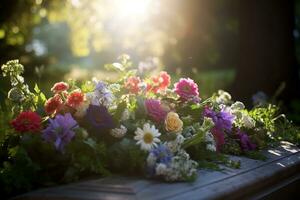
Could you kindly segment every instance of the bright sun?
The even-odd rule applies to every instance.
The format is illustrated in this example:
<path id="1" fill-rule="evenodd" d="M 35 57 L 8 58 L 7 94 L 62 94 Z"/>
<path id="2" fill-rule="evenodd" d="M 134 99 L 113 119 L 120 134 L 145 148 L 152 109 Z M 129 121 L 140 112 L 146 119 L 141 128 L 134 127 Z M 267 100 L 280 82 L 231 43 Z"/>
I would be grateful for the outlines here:
<path id="1" fill-rule="evenodd" d="M 153 4 L 153 0 L 113 0 L 114 4 L 114 7 L 118 16 L 124 19 L 135 20 L 141 20 L 141 18 L 144 19 L 148 17 L 151 10 L 152 4 Z"/>

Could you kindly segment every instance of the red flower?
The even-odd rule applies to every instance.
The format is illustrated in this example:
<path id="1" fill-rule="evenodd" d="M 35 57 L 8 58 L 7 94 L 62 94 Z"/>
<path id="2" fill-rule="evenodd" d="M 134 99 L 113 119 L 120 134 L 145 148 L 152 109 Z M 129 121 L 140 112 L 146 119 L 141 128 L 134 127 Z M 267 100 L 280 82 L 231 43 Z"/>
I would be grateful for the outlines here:
<path id="1" fill-rule="evenodd" d="M 150 92 L 157 93 L 159 91 L 163 91 L 167 89 L 170 84 L 171 80 L 171 78 L 169 74 L 167 72 L 163 71 L 161 72 L 160 72 L 159 76 L 153 76 L 151 79 L 151 83 L 147 84 L 147 91 L 152 91 Z"/>
<path id="2" fill-rule="evenodd" d="M 70 93 L 67 99 L 67 105 L 73 108 L 75 108 L 79 106 L 80 104 L 84 102 L 84 93 L 83 93 L 80 91 L 72 91 L 74 92 Z"/>
<path id="3" fill-rule="evenodd" d="M 67 83 L 63 82 L 57 82 L 59 83 L 55 83 L 53 87 L 51 89 L 52 92 L 55 93 L 59 93 L 65 91 L 69 89 L 69 85 Z"/>
<path id="4" fill-rule="evenodd" d="M 37 132 L 41 130 L 41 123 L 42 119 L 41 118 L 37 113 L 30 111 L 25 111 L 21 113 L 15 118 L 15 119 L 11 121 L 11 125 L 13 126 L 15 130 L 22 133 L 27 132 Z"/>
<path id="5" fill-rule="evenodd" d="M 62 108 L 63 102 L 60 96 L 60 95 L 57 94 L 53 97 L 48 99 L 45 104 L 45 112 L 50 115 L 54 113 L 59 111 Z"/>
<path id="6" fill-rule="evenodd" d="M 141 81 L 139 77 L 138 77 L 133 76 L 129 77 L 125 83 L 125 88 L 129 90 L 129 92 L 136 94 L 139 92 L 140 88 L 139 87 L 139 83 L 140 85 Z"/>

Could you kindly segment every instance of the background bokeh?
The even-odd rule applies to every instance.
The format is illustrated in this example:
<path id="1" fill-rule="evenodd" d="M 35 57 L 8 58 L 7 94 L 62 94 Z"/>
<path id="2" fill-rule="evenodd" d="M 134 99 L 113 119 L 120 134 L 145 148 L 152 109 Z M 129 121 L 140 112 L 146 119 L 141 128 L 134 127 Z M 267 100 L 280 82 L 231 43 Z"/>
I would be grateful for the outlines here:
<path id="1" fill-rule="evenodd" d="M 250 106 L 252 95 L 259 91 L 265 92 L 270 98 L 281 100 L 285 103 L 284 107 L 294 121 L 300 122 L 299 83 L 300 39 L 300 1 L 268 0 L 261 1 L 223 0 L 213 1 L 207 0 L 31 0 L 1 0 L 0 7 L 0 61 L 2 65 L 9 59 L 19 59 L 25 66 L 27 82 L 32 86 L 36 81 L 46 93 L 50 91 L 51 85 L 58 81 L 71 78 L 81 80 L 95 76 L 101 79 L 113 79 L 114 75 L 105 71 L 104 64 L 115 62 L 118 56 L 125 53 L 130 55 L 135 67 L 146 74 L 154 71 L 153 67 L 166 70 L 176 77 L 184 76 L 194 78 L 199 84 L 201 96 L 205 98 L 219 89 L 227 90 L 232 93 L 234 98 L 244 101 Z M 9 88 L 7 80 L 0 78 L 0 97 L 3 101 Z"/>

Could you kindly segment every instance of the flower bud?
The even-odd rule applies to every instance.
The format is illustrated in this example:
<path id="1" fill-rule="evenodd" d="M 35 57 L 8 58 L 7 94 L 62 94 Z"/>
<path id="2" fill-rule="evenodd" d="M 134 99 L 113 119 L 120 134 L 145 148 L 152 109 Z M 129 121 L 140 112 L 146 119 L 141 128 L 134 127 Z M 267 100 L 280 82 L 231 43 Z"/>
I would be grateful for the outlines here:
<path id="1" fill-rule="evenodd" d="M 11 89 L 8 93 L 8 97 L 11 101 L 16 102 L 20 102 L 24 99 L 24 95 L 22 91 L 18 88 L 15 87 Z"/>

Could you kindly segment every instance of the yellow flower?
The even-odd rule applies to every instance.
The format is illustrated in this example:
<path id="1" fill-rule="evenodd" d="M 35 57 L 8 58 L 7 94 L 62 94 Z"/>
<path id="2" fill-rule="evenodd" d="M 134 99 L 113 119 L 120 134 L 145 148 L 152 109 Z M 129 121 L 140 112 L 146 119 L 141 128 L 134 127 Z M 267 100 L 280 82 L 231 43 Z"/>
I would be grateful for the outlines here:
<path id="1" fill-rule="evenodd" d="M 180 119 L 178 114 L 174 112 L 169 112 L 166 117 L 165 122 L 165 128 L 168 132 L 177 133 L 181 132 L 182 131 L 183 123 L 181 119 Z"/>

